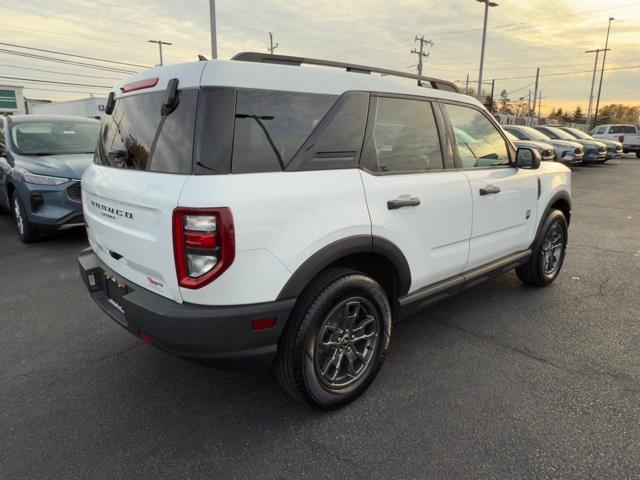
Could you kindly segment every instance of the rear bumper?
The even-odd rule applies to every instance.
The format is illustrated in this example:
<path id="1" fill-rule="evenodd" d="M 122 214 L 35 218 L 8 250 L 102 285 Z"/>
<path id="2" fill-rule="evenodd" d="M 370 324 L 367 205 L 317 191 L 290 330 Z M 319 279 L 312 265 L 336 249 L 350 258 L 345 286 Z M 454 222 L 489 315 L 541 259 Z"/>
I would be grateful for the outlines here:
<path id="1" fill-rule="evenodd" d="M 296 298 L 260 304 L 233 306 L 206 306 L 184 303 L 180 304 L 136 285 L 113 273 L 90 248 L 81 252 L 78 258 L 81 276 L 93 299 L 113 320 L 136 336 L 143 332 L 150 336 L 145 341 L 166 352 L 185 358 L 205 360 L 219 366 L 234 368 L 239 367 L 257 368 L 271 366 L 277 352 L 277 344 L 290 312 L 295 304 Z M 115 282 L 126 287 L 127 293 L 116 301 L 109 297 L 107 282 Z M 252 331 L 252 321 L 276 317 L 275 327 L 258 331 Z"/>

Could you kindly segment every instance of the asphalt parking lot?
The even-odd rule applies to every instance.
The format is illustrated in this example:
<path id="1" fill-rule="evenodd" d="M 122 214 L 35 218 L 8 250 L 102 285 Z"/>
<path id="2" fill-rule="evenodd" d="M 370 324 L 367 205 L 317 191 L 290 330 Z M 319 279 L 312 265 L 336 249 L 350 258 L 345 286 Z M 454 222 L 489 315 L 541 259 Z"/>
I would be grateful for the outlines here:
<path id="1" fill-rule="evenodd" d="M 341 410 L 328 413 L 316 412 L 287 398 L 269 372 L 225 372 L 173 358 L 143 344 L 105 316 L 87 295 L 77 270 L 76 255 L 87 244 L 83 232 L 73 232 L 27 247 L 18 242 L 10 216 L 0 216 L 0 479 L 101 478 L 372 478 L 637 478 L 640 474 L 640 161 L 630 157 L 606 165 L 576 168 L 573 175 L 574 207 L 567 258 L 561 276 L 553 286 L 544 290 L 522 287 L 513 272 L 476 287 L 395 328 L 390 354 L 378 379 L 361 399 Z"/>

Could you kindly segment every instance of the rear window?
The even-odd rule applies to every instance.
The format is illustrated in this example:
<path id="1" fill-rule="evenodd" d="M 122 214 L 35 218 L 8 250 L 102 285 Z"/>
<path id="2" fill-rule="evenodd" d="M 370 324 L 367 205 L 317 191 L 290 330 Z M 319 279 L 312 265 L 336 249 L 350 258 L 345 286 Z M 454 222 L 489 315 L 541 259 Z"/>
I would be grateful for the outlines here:
<path id="1" fill-rule="evenodd" d="M 233 147 L 232 173 L 250 173 L 279 171 L 285 168 L 302 145 L 338 98 L 333 95 L 246 89 L 240 89 L 237 93 Z"/>
<path id="2" fill-rule="evenodd" d="M 627 125 L 621 125 L 617 126 L 611 126 L 610 129 L 609 133 L 612 134 L 635 134 L 637 133 L 636 128 L 635 126 Z"/>
<path id="3" fill-rule="evenodd" d="M 117 99 L 113 113 L 103 120 L 95 159 L 95 163 L 111 167 L 177 174 L 189 174 L 192 170 L 194 128 L 198 91 L 194 90 L 181 90 L 179 94 L 179 102 L 177 108 L 167 116 L 161 116 L 161 108 L 168 94 L 164 91 L 140 94 Z"/>

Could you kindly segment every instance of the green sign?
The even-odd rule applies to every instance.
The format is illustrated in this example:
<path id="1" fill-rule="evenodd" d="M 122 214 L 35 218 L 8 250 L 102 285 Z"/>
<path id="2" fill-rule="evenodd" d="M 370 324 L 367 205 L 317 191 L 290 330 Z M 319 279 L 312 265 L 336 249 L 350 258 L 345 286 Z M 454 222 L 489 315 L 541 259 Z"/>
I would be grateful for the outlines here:
<path id="1" fill-rule="evenodd" d="M 0 109 L 8 109 L 17 110 L 17 105 L 16 94 L 14 90 L 10 90 L 0 89 Z"/>

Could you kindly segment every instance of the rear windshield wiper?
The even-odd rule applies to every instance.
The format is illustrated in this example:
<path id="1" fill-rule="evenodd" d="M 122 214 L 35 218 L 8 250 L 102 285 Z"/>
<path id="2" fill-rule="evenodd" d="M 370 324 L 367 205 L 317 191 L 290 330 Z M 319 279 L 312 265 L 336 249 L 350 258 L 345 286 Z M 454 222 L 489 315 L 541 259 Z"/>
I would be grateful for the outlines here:
<path id="1" fill-rule="evenodd" d="M 282 157 L 265 125 L 264 126 L 263 120 L 273 120 L 275 116 L 260 115 L 240 114 L 236 114 L 236 118 L 253 118 L 260 127 L 264 133 L 283 171 L 285 170 L 285 166 Z"/>

